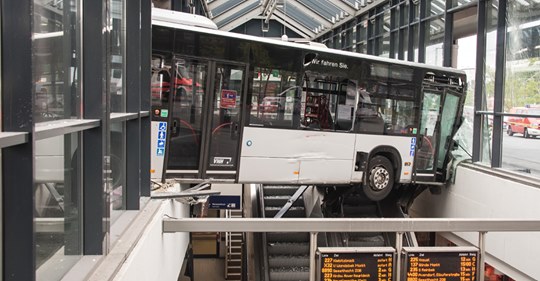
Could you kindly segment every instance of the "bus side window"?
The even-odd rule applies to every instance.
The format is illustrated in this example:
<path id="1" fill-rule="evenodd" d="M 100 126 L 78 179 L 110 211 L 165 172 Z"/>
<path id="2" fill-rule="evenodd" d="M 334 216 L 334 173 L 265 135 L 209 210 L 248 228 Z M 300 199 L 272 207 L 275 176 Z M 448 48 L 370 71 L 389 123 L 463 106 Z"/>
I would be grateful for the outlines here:
<path id="1" fill-rule="evenodd" d="M 368 92 L 364 83 L 361 83 L 358 88 L 357 97 L 358 102 L 355 116 L 354 131 L 360 133 L 372 133 L 383 134 L 385 131 L 385 122 L 379 108 L 382 105 L 378 103 L 379 99 L 372 97 L 372 93 Z"/>

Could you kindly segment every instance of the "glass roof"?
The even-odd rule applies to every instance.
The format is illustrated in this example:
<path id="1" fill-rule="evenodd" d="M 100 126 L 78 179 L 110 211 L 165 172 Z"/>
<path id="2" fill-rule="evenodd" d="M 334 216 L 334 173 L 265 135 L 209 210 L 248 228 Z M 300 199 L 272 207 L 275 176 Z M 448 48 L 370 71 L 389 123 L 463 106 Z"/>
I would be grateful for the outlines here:
<path id="1" fill-rule="evenodd" d="M 279 20 L 284 25 L 295 28 L 299 33 L 307 39 L 312 39 L 316 38 L 319 32 L 333 28 L 345 22 L 359 13 L 367 10 L 384 1 L 385 0 L 207 0 L 206 4 L 211 14 L 211 19 L 217 24 L 220 29 L 228 31 L 232 30 L 237 27 L 254 18 Z"/>

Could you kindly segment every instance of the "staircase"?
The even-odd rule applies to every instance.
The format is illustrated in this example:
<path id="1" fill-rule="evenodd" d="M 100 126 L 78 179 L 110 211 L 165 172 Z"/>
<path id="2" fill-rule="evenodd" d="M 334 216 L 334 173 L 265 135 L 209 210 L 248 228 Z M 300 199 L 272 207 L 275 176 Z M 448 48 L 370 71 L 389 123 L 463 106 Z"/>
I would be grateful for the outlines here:
<path id="1" fill-rule="evenodd" d="M 226 232 L 225 235 L 226 244 L 225 267 L 225 280 L 235 280 L 242 281 L 242 263 L 243 255 L 242 246 L 244 242 L 244 234 L 241 232 Z M 242 210 L 226 210 L 226 218 L 242 218 Z"/>

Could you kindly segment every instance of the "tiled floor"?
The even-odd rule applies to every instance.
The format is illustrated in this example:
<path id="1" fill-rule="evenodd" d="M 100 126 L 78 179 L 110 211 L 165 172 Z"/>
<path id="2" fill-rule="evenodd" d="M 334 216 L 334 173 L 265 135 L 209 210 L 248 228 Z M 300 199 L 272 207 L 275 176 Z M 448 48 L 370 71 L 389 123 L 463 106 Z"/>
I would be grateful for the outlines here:
<path id="1" fill-rule="evenodd" d="M 198 258 L 194 260 L 194 271 L 195 275 L 193 281 L 225 281 L 224 272 L 225 272 L 224 259 L 210 258 Z"/>

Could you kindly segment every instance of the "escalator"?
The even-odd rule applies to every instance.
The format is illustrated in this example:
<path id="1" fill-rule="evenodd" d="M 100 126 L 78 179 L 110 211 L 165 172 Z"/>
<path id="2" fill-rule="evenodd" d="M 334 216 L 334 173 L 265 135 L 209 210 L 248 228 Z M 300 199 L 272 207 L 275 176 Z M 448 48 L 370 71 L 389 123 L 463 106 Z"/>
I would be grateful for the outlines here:
<path id="1" fill-rule="evenodd" d="M 386 217 L 401 218 L 406 217 L 394 196 L 381 201 L 377 202 L 368 199 L 360 188 L 311 187 L 311 196 L 298 196 L 300 186 L 292 186 L 261 185 L 257 192 L 257 197 L 260 217 L 273 218 L 277 215 L 286 218 L 324 217 L 331 218 L 381 218 Z M 289 233 L 271 232 L 261 234 L 262 255 L 260 257 L 260 280 L 271 281 L 298 281 L 309 280 L 309 233 Z M 354 233 L 340 232 L 329 232 L 327 233 L 319 233 L 317 243 L 318 247 L 381 247 L 390 246 L 395 247 L 395 233 L 367 232 Z M 413 234 L 405 233 L 403 239 L 403 246 L 417 246 L 416 240 Z M 312 195 L 318 192 L 324 199 L 320 201 Z M 284 206 L 290 204 L 288 211 L 284 212 Z"/>
<path id="2" fill-rule="evenodd" d="M 292 281 L 309 280 L 309 233 L 287 233 L 271 232 L 263 234 L 263 250 L 265 253 L 264 257 L 265 271 L 265 280 L 272 281 Z M 298 186 L 285 186 L 263 185 L 259 192 L 259 198 L 262 198 L 261 207 L 264 211 L 262 215 L 267 218 L 273 218 L 286 204 L 299 188 Z M 303 198 L 301 195 L 292 205 L 287 212 L 283 214 L 282 218 L 306 218 L 306 212 Z"/>

